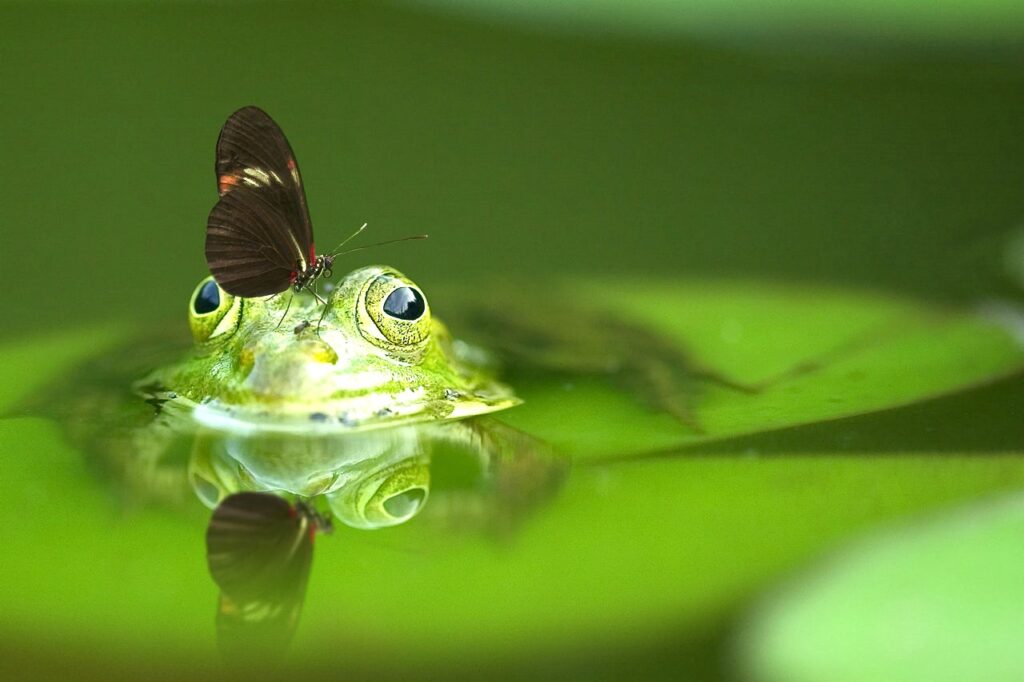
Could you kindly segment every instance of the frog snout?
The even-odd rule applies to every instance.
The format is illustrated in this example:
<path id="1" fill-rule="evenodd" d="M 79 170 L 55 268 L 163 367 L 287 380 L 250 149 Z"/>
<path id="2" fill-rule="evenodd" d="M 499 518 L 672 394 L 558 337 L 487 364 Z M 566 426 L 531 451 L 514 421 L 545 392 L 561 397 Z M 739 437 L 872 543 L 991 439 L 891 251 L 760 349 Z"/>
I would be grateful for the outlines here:
<path id="1" fill-rule="evenodd" d="M 240 355 L 242 367 L 247 371 L 252 369 L 258 357 L 262 364 L 282 365 L 286 364 L 295 366 L 313 362 L 329 364 L 335 364 L 338 359 L 338 355 L 330 344 L 320 339 L 304 339 L 298 343 L 286 348 L 251 346 L 245 348 Z"/>
<path id="2" fill-rule="evenodd" d="M 255 352 L 252 367 L 246 378 L 247 387 L 256 395 L 269 397 L 298 396 L 315 397 L 322 390 L 327 390 L 331 384 L 323 381 L 325 374 L 330 373 L 339 356 L 329 344 L 319 339 L 305 339 L 287 348 L 275 349 L 267 349 L 262 352 Z"/>
<path id="3" fill-rule="evenodd" d="M 304 340 L 301 345 L 301 351 L 311 360 L 324 363 L 332 364 L 336 363 L 338 359 L 338 355 L 330 345 L 321 339 L 312 339 L 308 340 Z"/>

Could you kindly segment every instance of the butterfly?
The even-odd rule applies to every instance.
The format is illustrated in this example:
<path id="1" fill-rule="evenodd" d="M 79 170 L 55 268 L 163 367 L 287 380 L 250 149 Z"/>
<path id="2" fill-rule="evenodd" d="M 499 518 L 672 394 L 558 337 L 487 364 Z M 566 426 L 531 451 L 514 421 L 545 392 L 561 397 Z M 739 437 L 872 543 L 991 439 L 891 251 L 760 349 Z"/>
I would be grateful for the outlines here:
<path id="1" fill-rule="evenodd" d="M 216 622 L 219 648 L 230 658 L 243 657 L 255 649 L 281 654 L 287 647 L 297 626 L 304 599 L 312 562 L 314 538 L 318 532 L 331 532 L 331 522 L 303 501 L 292 504 L 278 496 L 266 493 L 243 492 L 228 496 L 218 505 L 209 522 L 206 535 L 208 569 L 220 592 Z"/>
<path id="2" fill-rule="evenodd" d="M 297 293 L 307 289 L 322 302 L 314 288 L 318 278 L 331 278 L 335 257 L 358 249 L 340 252 L 341 247 L 365 228 L 365 224 L 330 253 L 318 255 L 301 176 L 295 156 L 282 130 L 266 112 L 255 106 L 248 106 L 234 112 L 225 123 L 217 140 L 215 168 L 220 199 L 208 216 L 205 247 L 207 263 L 214 278 L 223 290 L 233 295 L 250 298 L 275 295 L 291 288 Z M 427 235 L 416 235 L 405 239 L 422 239 Z"/>

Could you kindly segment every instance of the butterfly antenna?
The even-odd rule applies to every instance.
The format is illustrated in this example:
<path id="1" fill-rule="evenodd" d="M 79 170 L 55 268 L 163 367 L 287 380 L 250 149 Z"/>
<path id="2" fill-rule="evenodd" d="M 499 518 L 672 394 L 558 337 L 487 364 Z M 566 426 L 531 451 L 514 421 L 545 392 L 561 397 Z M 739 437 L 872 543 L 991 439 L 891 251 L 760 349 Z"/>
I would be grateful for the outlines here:
<path id="1" fill-rule="evenodd" d="M 375 247 L 406 241 L 428 239 L 428 234 L 419 234 L 396 239 L 388 240 L 367 245 L 361 246 L 331 254 L 334 256 L 339 256 Z"/>
<path id="2" fill-rule="evenodd" d="M 342 247 L 346 244 L 364 231 L 367 227 L 369 223 L 363 223 L 359 228 L 346 238 L 330 252 L 328 252 L 328 255 L 337 255 Z"/>

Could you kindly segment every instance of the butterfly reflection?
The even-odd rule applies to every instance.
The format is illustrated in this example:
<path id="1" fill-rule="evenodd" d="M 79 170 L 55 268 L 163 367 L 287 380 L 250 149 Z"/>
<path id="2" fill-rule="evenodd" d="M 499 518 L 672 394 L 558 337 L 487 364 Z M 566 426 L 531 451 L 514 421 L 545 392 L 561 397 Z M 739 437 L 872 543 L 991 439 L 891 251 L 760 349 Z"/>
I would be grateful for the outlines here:
<path id="1" fill-rule="evenodd" d="M 273 494 L 256 492 L 243 492 L 228 496 L 217 506 L 207 527 L 206 540 L 209 572 L 220 590 L 216 620 L 218 645 L 225 657 L 232 662 L 261 662 L 284 656 L 298 623 L 312 562 L 315 535 L 332 530 L 330 521 L 304 502 L 293 504 Z"/>

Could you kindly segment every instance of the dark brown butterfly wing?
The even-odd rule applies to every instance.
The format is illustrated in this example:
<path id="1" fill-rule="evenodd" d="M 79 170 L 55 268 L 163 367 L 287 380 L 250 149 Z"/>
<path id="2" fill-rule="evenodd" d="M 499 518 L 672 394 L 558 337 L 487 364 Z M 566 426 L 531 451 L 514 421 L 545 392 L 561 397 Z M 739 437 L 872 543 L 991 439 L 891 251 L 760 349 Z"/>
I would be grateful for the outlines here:
<path id="1" fill-rule="evenodd" d="M 282 226 L 288 219 L 280 206 L 264 193 L 248 188 L 237 188 L 222 196 L 208 217 L 206 239 L 206 256 L 210 270 L 219 285 L 230 294 L 249 298 L 270 295 L 286 290 L 292 281 L 296 272 L 305 266 L 306 260 L 297 256 L 299 245 Z"/>
<path id="2" fill-rule="evenodd" d="M 254 650 L 276 655 L 286 650 L 296 629 L 304 600 L 312 561 L 315 522 L 307 515 L 279 497 L 263 493 L 246 492 L 228 496 L 216 509 L 207 529 L 207 557 L 210 574 L 220 589 L 216 622 L 219 648 L 230 658 L 249 656 Z"/>
<path id="3" fill-rule="evenodd" d="M 217 646 L 224 658 L 233 663 L 260 665 L 272 664 L 285 658 L 297 628 L 301 612 L 302 600 L 281 601 L 237 600 L 222 592 L 219 597 L 216 621 L 216 632 Z"/>
<path id="4" fill-rule="evenodd" d="M 266 113 L 255 107 L 244 107 L 230 116 L 222 129 L 217 145 L 216 170 L 220 200 L 208 218 L 206 249 L 208 265 L 217 282 L 230 294 L 248 297 L 270 295 L 286 290 L 296 273 L 306 268 L 314 258 L 313 234 L 300 173 L 293 153 L 282 131 Z"/>
<path id="5" fill-rule="evenodd" d="M 236 599 L 267 598 L 293 593 L 297 583 L 305 583 L 312 560 L 313 535 L 315 528 L 308 519 L 282 498 L 266 493 L 244 492 L 226 497 L 216 509 L 207 528 L 207 559 L 211 576 L 222 591 Z"/>

